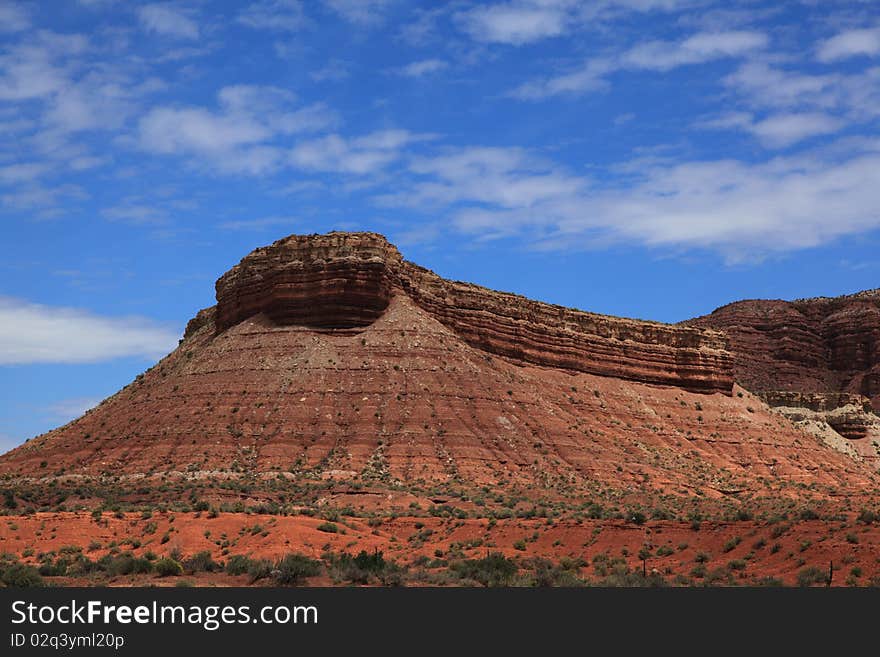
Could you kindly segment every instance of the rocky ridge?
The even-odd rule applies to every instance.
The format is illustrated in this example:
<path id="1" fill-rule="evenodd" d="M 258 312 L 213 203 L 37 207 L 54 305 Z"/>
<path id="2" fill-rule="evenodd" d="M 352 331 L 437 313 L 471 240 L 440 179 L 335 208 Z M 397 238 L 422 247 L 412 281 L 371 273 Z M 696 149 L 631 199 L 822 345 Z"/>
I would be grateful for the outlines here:
<path id="1" fill-rule="evenodd" d="M 381 236 L 371 233 L 331 233 L 327 235 L 293 236 L 254 251 L 217 281 L 217 305 L 199 312 L 189 323 L 179 348 L 89 413 L 0 457 L 0 475 L 17 478 L 112 478 L 159 484 L 171 476 L 199 480 L 351 480 L 389 489 L 440 482 L 462 486 L 512 486 L 584 500 L 584 495 L 719 498 L 769 495 L 776 499 L 873 489 L 877 472 L 856 452 L 830 448 L 827 439 L 797 426 L 732 380 L 736 364 L 723 333 L 713 328 L 668 325 L 592 314 L 445 279 L 408 262 Z"/>

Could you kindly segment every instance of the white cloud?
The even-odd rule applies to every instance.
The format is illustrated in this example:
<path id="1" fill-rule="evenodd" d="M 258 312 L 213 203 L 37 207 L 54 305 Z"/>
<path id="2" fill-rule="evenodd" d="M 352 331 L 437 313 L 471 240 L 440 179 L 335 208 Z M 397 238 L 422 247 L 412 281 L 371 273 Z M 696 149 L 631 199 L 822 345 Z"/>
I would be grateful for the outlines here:
<path id="1" fill-rule="evenodd" d="M 19 210 L 27 210 L 52 207 L 63 203 L 67 204 L 71 201 L 87 199 L 89 194 L 79 186 L 71 184 L 64 184 L 50 187 L 37 184 L 26 187 L 19 187 L 8 193 L 0 195 L 0 205 Z"/>
<path id="2" fill-rule="evenodd" d="M 309 74 L 312 79 L 317 82 L 330 81 L 337 81 L 345 79 L 350 76 L 349 63 L 345 61 L 337 59 L 331 59 L 320 69 L 313 71 Z"/>
<path id="3" fill-rule="evenodd" d="M 156 3 L 143 6 L 138 9 L 138 16 L 143 26 L 149 31 L 164 36 L 183 39 L 197 39 L 199 35 L 199 26 L 188 14 L 186 10 L 170 4 L 160 4 Z"/>
<path id="4" fill-rule="evenodd" d="M 835 89 L 839 87 L 840 77 L 836 74 L 810 74 L 780 69 L 763 62 L 749 62 L 740 67 L 737 71 L 724 78 L 724 84 L 745 96 L 753 104 L 761 106 L 790 107 L 805 103 L 822 107 L 829 107 L 835 104 Z"/>
<path id="5" fill-rule="evenodd" d="M 665 72 L 682 66 L 700 64 L 720 59 L 742 57 L 764 48 L 768 42 L 766 36 L 759 32 L 749 31 L 730 31 L 726 32 L 700 32 L 678 41 L 652 41 L 638 44 L 614 57 L 599 57 L 588 60 L 580 67 L 569 72 L 542 80 L 528 82 L 513 91 L 512 95 L 522 99 L 533 100 L 566 93 L 581 93 L 607 86 L 605 77 L 618 70 L 644 70 Z"/>
<path id="6" fill-rule="evenodd" d="M 838 119 L 822 113 L 793 113 L 774 115 L 753 124 L 750 129 L 752 133 L 766 144 L 772 147 L 786 147 L 805 139 L 816 136 L 831 134 L 841 129 L 844 124 Z"/>
<path id="7" fill-rule="evenodd" d="M 335 134 L 309 141 L 299 143 L 290 153 L 290 161 L 293 166 L 306 170 L 361 175 L 375 174 L 401 157 L 401 149 L 409 143 L 426 139 L 426 135 L 416 135 L 403 130 L 384 130 L 353 139 L 347 139 Z"/>
<path id="8" fill-rule="evenodd" d="M 384 18 L 384 11 L 392 4 L 393 0 L 324 0 L 326 5 L 332 10 L 348 21 L 363 25 L 369 25 L 381 22 Z"/>
<path id="9" fill-rule="evenodd" d="M 411 63 L 397 70 L 403 76 L 416 78 L 443 70 L 448 67 L 447 62 L 437 59 L 427 59 Z"/>
<path id="10" fill-rule="evenodd" d="M 764 34 L 752 31 L 731 31 L 727 32 L 705 32 L 695 34 L 681 41 L 653 41 L 637 45 L 624 54 L 621 68 L 648 70 L 667 71 L 681 66 L 702 63 L 723 58 L 738 57 L 766 47 L 767 39 Z"/>
<path id="11" fill-rule="evenodd" d="M 0 2 L 0 32 L 18 32 L 27 29 L 30 25 L 30 19 L 23 7 L 7 2 Z"/>
<path id="12" fill-rule="evenodd" d="M 831 134 L 840 130 L 846 125 L 843 121 L 830 115 L 818 112 L 788 113 L 774 114 L 757 121 L 752 114 L 745 112 L 732 112 L 711 120 L 698 123 L 697 127 L 712 129 L 738 129 L 752 134 L 766 146 L 772 148 L 785 148 L 808 138 Z"/>
<path id="13" fill-rule="evenodd" d="M 869 68 L 861 71 L 815 74 L 774 67 L 762 62 L 749 62 L 723 80 L 726 87 L 738 94 L 743 101 L 752 107 L 782 109 L 795 113 L 833 112 L 837 117 L 851 124 L 873 120 L 880 115 L 880 67 Z"/>
<path id="14" fill-rule="evenodd" d="M 520 45 L 564 34 L 570 17 L 568 13 L 571 2 L 556 2 L 526 1 L 477 7 L 460 13 L 456 16 L 463 30 L 477 41 Z"/>
<path id="15" fill-rule="evenodd" d="M 293 94 L 279 88 L 244 85 L 224 87 L 218 94 L 218 111 L 197 107 L 156 107 L 139 120 L 139 145 L 143 150 L 163 154 L 174 154 L 195 157 L 208 166 L 222 171 L 258 174 L 277 168 L 282 162 L 282 150 L 274 140 L 278 137 L 310 132 L 335 124 L 335 114 L 323 105 L 313 105 L 296 109 L 289 108 L 296 98 Z"/>
<path id="16" fill-rule="evenodd" d="M 849 30 L 838 34 L 820 44 L 817 55 L 819 60 L 825 62 L 831 62 L 858 56 L 875 56 L 880 55 L 880 27 L 871 29 L 859 29 Z"/>
<path id="17" fill-rule="evenodd" d="M 249 5 L 240 12 L 237 18 L 238 22 L 249 27 L 256 29 L 287 31 L 299 31 L 309 23 L 305 15 L 302 4 L 299 0 L 262 0 Z"/>
<path id="18" fill-rule="evenodd" d="M 133 225 L 151 225 L 162 224 L 167 221 L 167 212 L 160 208 L 139 204 L 122 204 L 115 206 L 106 208 L 101 211 L 102 216 L 111 221 L 125 223 Z"/>
<path id="19" fill-rule="evenodd" d="M 66 82 L 66 74 L 53 60 L 52 54 L 47 48 L 34 45 L 20 45 L 9 50 L 7 54 L 0 56 L 0 100 L 15 101 L 29 100 L 46 96 L 60 89 Z"/>
<path id="20" fill-rule="evenodd" d="M 219 226 L 221 229 L 233 231 L 261 231 L 280 226 L 294 226 L 300 222 L 296 217 L 283 216 L 272 216 L 254 219 L 235 220 L 222 222 Z"/>
<path id="21" fill-rule="evenodd" d="M 123 357 L 138 357 L 153 359 L 163 356 L 176 346 L 179 334 L 148 319 L 134 317 L 120 318 L 100 316 L 80 309 L 40 305 L 12 298 L 0 298 L 0 365 L 15 365 L 37 363 L 76 363 L 101 362 Z"/>
<path id="22" fill-rule="evenodd" d="M 437 215 L 441 206 L 456 229 L 481 239 L 518 235 L 525 237 L 538 248 L 565 249 L 612 243 L 670 248 L 704 248 L 719 251 L 730 261 L 821 245 L 840 237 L 880 228 L 877 192 L 880 187 L 880 144 L 865 141 L 860 144 L 848 142 L 842 153 L 831 150 L 774 159 L 755 164 L 731 160 L 679 162 L 632 162 L 614 182 L 601 183 L 568 173 L 554 163 L 536 159 L 519 149 L 466 148 L 437 158 L 414 160 L 410 168 L 413 176 L 398 192 L 377 197 L 379 203 L 410 207 Z"/>
<path id="23" fill-rule="evenodd" d="M 49 170 L 50 168 L 47 163 L 28 162 L 4 166 L 0 167 L 0 183 L 4 184 L 19 183 L 36 179 Z"/>
<path id="24" fill-rule="evenodd" d="M 529 155 L 523 149 L 509 148 L 469 147 L 435 157 L 414 158 L 410 167 L 411 171 L 419 176 L 419 181 L 401 195 L 389 194 L 381 199 L 387 203 L 404 203 L 408 205 L 437 204 L 454 204 L 461 201 L 491 204 L 506 208 L 529 208 L 553 199 L 570 197 L 585 188 L 585 181 L 555 169 L 547 163 Z"/>
<path id="25" fill-rule="evenodd" d="M 508 2 L 494 3 L 474 3 L 472 7 L 454 12 L 454 18 L 461 30 L 478 42 L 497 43 L 519 46 L 550 38 L 564 36 L 578 29 L 604 30 L 614 21 L 633 13 L 675 12 L 702 1 L 700 0 L 593 0 L 589 3 L 576 0 L 513 0 Z M 432 28 L 437 15 L 423 13 L 418 21 L 406 27 L 405 36 L 410 41 L 421 42 Z"/>

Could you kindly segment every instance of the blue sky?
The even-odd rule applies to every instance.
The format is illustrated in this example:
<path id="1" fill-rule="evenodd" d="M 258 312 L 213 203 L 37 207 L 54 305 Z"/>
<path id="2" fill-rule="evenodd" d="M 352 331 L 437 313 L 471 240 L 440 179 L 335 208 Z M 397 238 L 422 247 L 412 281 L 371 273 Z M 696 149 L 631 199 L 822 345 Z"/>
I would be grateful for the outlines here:
<path id="1" fill-rule="evenodd" d="M 407 257 L 446 276 L 597 312 L 677 322 L 741 298 L 834 295 L 880 286 L 880 5 L 871 1 L 716 2 L 712 0 L 528 0 L 495 3 L 364 0 L 145 3 L 104 0 L 0 3 L 0 433 L 0 450 L 67 421 L 126 383 L 174 346 L 188 318 L 213 302 L 213 281 L 253 248 L 288 234 L 344 229 L 382 231 Z"/>

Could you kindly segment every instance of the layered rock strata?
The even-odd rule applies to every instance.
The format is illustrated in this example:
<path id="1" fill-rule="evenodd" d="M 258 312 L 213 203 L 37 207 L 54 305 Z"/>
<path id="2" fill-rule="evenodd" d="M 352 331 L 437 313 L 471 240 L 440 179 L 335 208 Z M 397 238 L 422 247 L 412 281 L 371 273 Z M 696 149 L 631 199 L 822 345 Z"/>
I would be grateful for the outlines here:
<path id="1" fill-rule="evenodd" d="M 733 367 L 736 380 L 750 390 L 799 392 L 804 393 L 849 393 L 866 397 L 876 410 L 880 410 L 880 288 L 856 294 L 834 298 L 818 298 L 793 301 L 767 300 L 742 301 L 723 306 L 709 315 L 689 321 L 684 325 L 720 329 L 727 335 L 734 358 Z"/>
<path id="2" fill-rule="evenodd" d="M 317 236 L 292 236 L 251 253 L 217 281 L 216 329 L 219 333 L 260 312 L 279 325 L 299 325 L 321 329 L 358 329 L 373 323 L 386 309 L 393 295 L 402 293 L 469 344 L 493 354 L 543 366 L 708 392 L 730 393 L 733 382 L 730 358 L 723 335 L 717 331 L 604 316 L 539 302 L 469 284 L 445 280 L 430 271 L 403 260 L 398 250 L 381 236 L 373 233 L 335 233 Z"/>

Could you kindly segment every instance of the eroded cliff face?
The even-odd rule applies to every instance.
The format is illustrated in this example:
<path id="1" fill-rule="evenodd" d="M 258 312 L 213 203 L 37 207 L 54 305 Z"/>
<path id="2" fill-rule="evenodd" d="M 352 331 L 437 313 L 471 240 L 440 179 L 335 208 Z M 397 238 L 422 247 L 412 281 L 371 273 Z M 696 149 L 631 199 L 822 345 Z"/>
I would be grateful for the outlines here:
<path id="1" fill-rule="evenodd" d="M 848 393 L 865 396 L 876 410 L 880 410 L 880 290 L 870 290 L 859 294 L 833 298 L 821 298 L 792 301 L 762 300 L 736 302 L 720 308 L 709 315 L 685 322 L 689 326 L 708 327 L 722 330 L 728 336 L 736 380 L 748 389 L 756 391 L 786 391 L 806 393 Z"/>
<path id="2" fill-rule="evenodd" d="M 403 260 L 398 250 L 380 235 L 371 233 L 333 233 L 326 235 L 292 236 L 251 253 L 217 281 L 216 329 L 219 334 L 247 318 L 262 313 L 279 325 L 298 325 L 324 329 L 354 329 L 368 326 L 381 316 L 393 295 L 403 294 L 469 344 L 490 353 L 533 364 L 700 391 L 730 393 L 733 384 L 731 360 L 723 335 L 717 331 L 603 316 L 539 302 L 469 284 L 445 280 L 430 271 Z"/>
<path id="3" fill-rule="evenodd" d="M 674 496 L 725 499 L 732 495 L 799 496 L 822 488 L 833 495 L 875 487 L 876 471 L 854 450 L 831 449 L 826 438 L 803 430 L 733 382 L 731 356 L 719 331 L 600 316 L 445 279 L 403 260 L 397 250 L 376 233 L 335 233 L 317 236 L 293 236 L 251 253 L 217 281 L 217 305 L 199 312 L 189 323 L 182 344 L 154 367 L 83 416 L 0 457 L 0 474 L 15 477 L 125 477 L 150 483 L 171 476 L 221 480 L 234 477 L 357 480 L 379 486 L 443 482 L 481 486 L 509 485 L 580 500 L 601 490 L 603 495 Z"/>
<path id="4" fill-rule="evenodd" d="M 734 374 L 737 382 L 757 394 L 776 411 L 836 449 L 876 465 L 880 460 L 880 376 L 880 289 L 842 297 L 806 299 L 789 302 L 778 300 L 756 300 L 736 302 L 720 308 L 709 315 L 689 321 L 686 325 L 721 329 L 727 335 L 733 357 Z"/>

